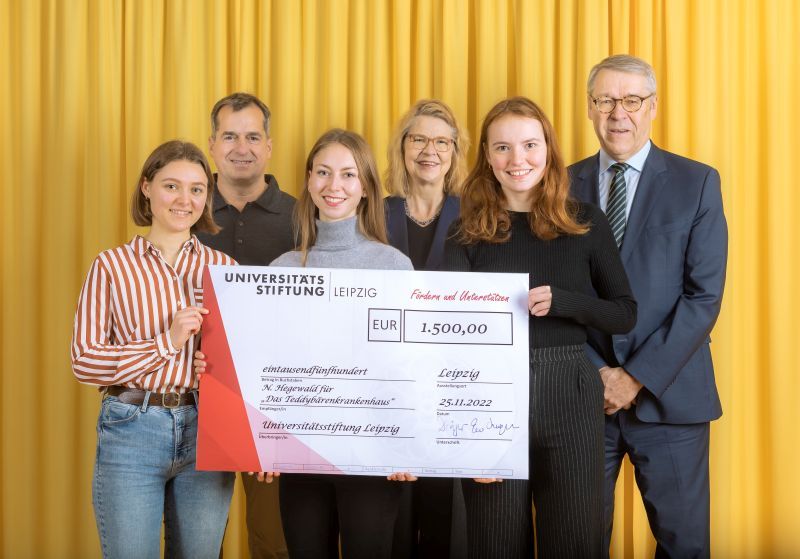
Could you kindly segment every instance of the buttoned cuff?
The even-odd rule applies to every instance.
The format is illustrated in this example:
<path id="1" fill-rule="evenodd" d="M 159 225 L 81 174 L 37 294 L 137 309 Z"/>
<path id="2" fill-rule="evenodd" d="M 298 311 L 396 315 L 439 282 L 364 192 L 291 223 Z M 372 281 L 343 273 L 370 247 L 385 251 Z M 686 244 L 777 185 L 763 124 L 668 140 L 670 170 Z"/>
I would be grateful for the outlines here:
<path id="1" fill-rule="evenodd" d="M 167 359 L 177 354 L 179 350 L 174 348 L 172 345 L 170 337 L 168 332 L 166 332 L 161 334 L 156 337 L 156 343 L 157 349 L 159 354 L 162 358 Z"/>

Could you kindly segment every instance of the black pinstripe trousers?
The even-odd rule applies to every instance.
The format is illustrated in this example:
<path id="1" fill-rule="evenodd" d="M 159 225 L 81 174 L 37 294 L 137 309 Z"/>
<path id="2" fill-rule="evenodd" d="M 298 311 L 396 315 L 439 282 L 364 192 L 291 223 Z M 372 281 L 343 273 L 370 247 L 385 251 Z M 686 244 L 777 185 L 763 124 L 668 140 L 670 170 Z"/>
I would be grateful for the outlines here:
<path id="1" fill-rule="evenodd" d="M 469 557 L 476 559 L 532 558 L 534 541 L 531 505 L 533 500 L 536 510 L 536 546 L 539 559 L 559 557 L 572 559 L 600 557 L 602 553 L 604 445 L 603 386 L 597 369 L 588 361 L 581 345 L 531 349 L 530 389 L 530 480 L 507 480 L 500 483 L 480 484 L 468 479 L 462 480 L 467 514 Z"/>

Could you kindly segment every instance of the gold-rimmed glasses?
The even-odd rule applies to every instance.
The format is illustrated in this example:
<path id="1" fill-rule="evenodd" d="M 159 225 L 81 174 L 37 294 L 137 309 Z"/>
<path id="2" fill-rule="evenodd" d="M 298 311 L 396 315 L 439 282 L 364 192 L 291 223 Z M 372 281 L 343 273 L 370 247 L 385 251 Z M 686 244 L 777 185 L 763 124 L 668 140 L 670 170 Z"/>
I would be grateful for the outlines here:
<path id="1" fill-rule="evenodd" d="M 435 150 L 441 153 L 449 152 L 452 148 L 454 142 L 451 138 L 443 137 L 435 137 L 431 138 L 427 136 L 419 134 L 410 134 L 406 137 L 406 141 L 411 148 L 418 151 L 424 150 L 428 144 L 432 142 Z"/>
<path id="2" fill-rule="evenodd" d="M 643 101 L 655 95 L 651 93 L 651 94 L 645 97 L 630 95 L 620 99 L 616 98 L 604 97 L 592 98 L 592 101 L 599 112 L 604 114 L 608 114 L 614 111 L 618 103 L 620 103 L 625 111 L 629 113 L 637 112 L 641 108 Z"/>

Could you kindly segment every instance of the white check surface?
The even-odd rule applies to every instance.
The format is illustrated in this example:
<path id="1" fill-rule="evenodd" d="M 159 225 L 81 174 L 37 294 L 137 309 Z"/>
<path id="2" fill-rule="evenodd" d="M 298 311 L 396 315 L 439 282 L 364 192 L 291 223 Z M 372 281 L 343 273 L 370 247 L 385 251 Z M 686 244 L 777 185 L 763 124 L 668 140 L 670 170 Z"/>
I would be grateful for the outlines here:
<path id="1" fill-rule="evenodd" d="M 209 269 L 263 471 L 384 475 L 400 470 L 421 476 L 528 478 L 528 277 L 524 274 L 500 274 L 213 266 Z"/>

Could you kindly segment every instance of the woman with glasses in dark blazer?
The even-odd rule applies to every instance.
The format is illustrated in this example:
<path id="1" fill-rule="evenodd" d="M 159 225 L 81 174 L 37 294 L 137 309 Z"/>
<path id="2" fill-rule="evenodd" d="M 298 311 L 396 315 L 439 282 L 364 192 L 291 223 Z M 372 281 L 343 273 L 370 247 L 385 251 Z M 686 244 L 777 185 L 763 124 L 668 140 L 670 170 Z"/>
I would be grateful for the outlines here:
<path id="1" fill-rule="evenodd" d="M 442 264 L 445 238 L 450 224 L 459 216 L 459 200 L 456 196 L 466 175 L 466 155 L 469 141 L 450 108 L 441 101 L 424 99 L 414 104 L 400 119 L 389 145 L 388 166 L 385 183 L 390 196 L 386 198 L 387 231 L 390 244 L 404 253 L 410 258 L 416 270 L 439 270 Z M 395 559 L 414 557 L 456 558 L 465 556 L 464 511 L 460 485 L 449 478 L 422 478 L 414 484 L 406 484 L 401 488 L 404 492 L 396 529 L 393 555 Z"/>

